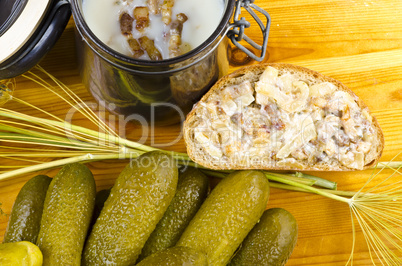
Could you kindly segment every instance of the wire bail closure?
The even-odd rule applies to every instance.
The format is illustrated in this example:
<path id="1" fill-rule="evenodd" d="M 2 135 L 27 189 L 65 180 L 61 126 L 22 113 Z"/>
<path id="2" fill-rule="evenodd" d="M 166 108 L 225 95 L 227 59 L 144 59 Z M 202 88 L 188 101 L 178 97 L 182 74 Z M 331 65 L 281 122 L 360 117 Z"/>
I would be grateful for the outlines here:
<path id="1" fill-rule="evenodd" d="M 235 10 L 234 17 L 234 21 L 228 26 L 232 29 L 229 30 L 227 35 L 231 40 L 234 45 L 253 59 L 260 62 L 263 60 L 266 54 L 269 32 L 271 21 L 270 15 L 263 9 L 254 4 L 253 5 L 254 0 L 237 0 Z M 259 26 L 261 31 L 263 35 L 263 44 L 259 45 L 256 43 L 244 33 L 245 29 L 250 27 L 250 23 L 243 17 L 239 18 L 241 12 L 241 8 L 243 8 L 252 16 Z M 256 49 L 261 51 L 260 57 L 256 55 L 239 43 L 242 40 L 246 41 L 249 44 Z M 267 20 L 265 26 L 262 21 L 254 11 L 255 10 L 262 14 Z"/>

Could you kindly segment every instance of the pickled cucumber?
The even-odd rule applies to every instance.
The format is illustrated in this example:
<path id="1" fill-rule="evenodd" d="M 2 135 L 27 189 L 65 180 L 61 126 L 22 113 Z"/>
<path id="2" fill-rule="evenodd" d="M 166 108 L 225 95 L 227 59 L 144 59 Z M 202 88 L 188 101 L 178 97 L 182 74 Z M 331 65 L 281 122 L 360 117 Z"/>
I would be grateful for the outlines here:
<path id="1" fill-rule="evenodd" d="M 34 244 L 30 242 L 26 241 L 17 242 L 7 243 L 0 244 L 0 265 L 5 266 L 42 266 L 43 257 L 41 252 L 39 248 Z"/>
<path id="2" fill-rule="evenodd" d="M 180 174 L 176 192 L 172 201 L 164 215 L 147 241 L 139 258 L 139 261 L 158 251 L 164 250 L 175 245 L 178 240 L 190 221 L 194 216 L 207 196 L 209 185 L 208 178 L 198 170 L 194 168 L 189 168 L 184 173 Z"/>
<path id="3" fill-rule="evenodd" d="M 45 199 L 47 190 L 52 179 L 45 175 L 38 175 L 27 181 L 18 194 L 13 206 L 8 225 L 4 237 L 3 243 L 26 241 L 36 243 L 40 227 L 40 224 L 43 210 L 43 206 Z"/>
<path id="4" fill-rule="evenodd" d="M 186 246 L 207 253 L 208 264 L 216 266 L 227 264 L 237 248 L 249 232 L 258 221 L 265 209 L 269 198 L 269 182 L 263 173 L 259 171 L 239 171 L 231 174 L 219 182 L 205 201 L 178 241 L 177 246 Z"/>
<path id="5" fill-rule="evenodd" d="M 178 171 L 176 163 L 172 157 L 160 152 L 151 152 L 142 155 L 135 159 L 128 165 L 124 169 L 117 179 L 108 198 L 105 203 L 100 215 L 95 224 L 84 249 L 83 265 L 104 265 L 108 264 L 117 265 L 130 265 L 136 262 L 146 241 L 154 229 L 166 210 L 174 196 L 178 180 Z"/>
<path id="6" fill-rule="evenodd" d="M 229 266 L 266 265 L 271 265 L 276 266 L 285 265 L 293 250 L 297 241 L 298 229 L 297 223 L 292 214 L 285 210 L 280 208 L 272 208 L 264 212 L 260 220 L 250 232 L 242 244 L 241 247 L 232 260 Z"/>
<path id="7" fill-rule="evenodd" d="M 82 251 L 88 228 L 90 223 L 94 205 L 96 190 L 93 175 L 87 167 L 78 163 L 65 165 L 57 174 L 51 182 L 46 196 L 37 243 L 43 254 L 43 265 L 80 265 Z"/>
<path id="8" fill-rule="evenodd" d="M 140 266 L 169 266 L 176 265 L 197 266 L 208 266 L 207 262 L 206 255 L 199 251 L 186 247 L 176 246 L 157 252 L 146 258 L 142 261 L 135 265 Z"/>

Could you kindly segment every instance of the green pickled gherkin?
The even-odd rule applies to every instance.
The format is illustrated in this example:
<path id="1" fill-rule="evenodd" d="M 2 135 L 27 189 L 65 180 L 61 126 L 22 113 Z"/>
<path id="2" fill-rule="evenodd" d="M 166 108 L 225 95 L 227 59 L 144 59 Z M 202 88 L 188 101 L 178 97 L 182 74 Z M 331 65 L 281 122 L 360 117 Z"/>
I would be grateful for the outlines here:
<path id="1" fill-rule="evenodd" d="M 17 242 L 22 241 L 28 241 L 34 243 L 36 243 L 39 231 L 43 208 L 47 190 L 52 179 L 45 175 L 37 175 L 25 183 L 18 194 L 13 206 L 11 214 L 4 237 L 3 243 Z"/>
<path id="2" fill-rule="evenodd" d="M 175 246 L 177 247 L 172 247 L 155 253 L 149 256 L 135 266 L 172 266 L 176 265 L 197 266 L 207 266 L 207 259 L 205 254 L 199 251 L 187 247 Z"/>
<path id="3" fill-rule="evenodd" d="M 180 174 L 175 195 L 164 215 L 148 239 L 138 260 L 140 260 L 154 253 L 174 246 L 187 226 L 202 204 L 207 196 L 209 187 L 209 179 L 201 172 L 194 168 L 190 168 Z"/>
<path id="4" fill-rule="evenodd" d="M 19 241 L 21 242 L 4 243 L 0 245 L 0 266 L 41 266 L 43 261 L 43 257 L 41 252 L 39 248 L 34 244 L 28 241 Z"/>
<path id="5" fill-rule="evenodd" d="M 56 175 L 51 182 L 46 195 L 41 222 L 41 226 L 37 240 L 37 244 L 43 254 L 43 265 L 80 265 L 82 251 L 93 211 L 96 191 L 95 182 L 94 178 L 91 172 L 85 165 L 78 163 L 65 165 Z"/>
<path id="6" fill-rule="evenodd" d="M 259 222 L 249 233 L 236 254 L 229 264 L 231 266 L 266 265 L 278 266 L 285 265 L 291 254 L 297 242 L 298 228 L 296 220 L 291 213 L 281 208 L 273 208 L 265 211 L 262 216 Z"/>
<path id="7" fill-rule="evenodd" d="M 208 264 L 216 266 L 227 264 L 237 248 L 253 227 L 258 221 L 265 209 L 269 198 L 269 181 L 261 171 L 238 171 L 229 175 L 221 181 L 218 184 L 212 191 L 186 229 L 179 240 L 176 245 L 189 247 L 207 253 Z"/>
<path id="8" fill-rule="evenodd" d="M 84 249 L 83 261 L 83 265 L 131 265 L 135 263 L 146 241 L 165 212 L 174 196 L 178 180 L 178 170 L 175 160 L 170 156 L 161 152 L 156 151 L 143 154 L 130 162 L 121 173 L 117 179 L 92 230 Z"/>

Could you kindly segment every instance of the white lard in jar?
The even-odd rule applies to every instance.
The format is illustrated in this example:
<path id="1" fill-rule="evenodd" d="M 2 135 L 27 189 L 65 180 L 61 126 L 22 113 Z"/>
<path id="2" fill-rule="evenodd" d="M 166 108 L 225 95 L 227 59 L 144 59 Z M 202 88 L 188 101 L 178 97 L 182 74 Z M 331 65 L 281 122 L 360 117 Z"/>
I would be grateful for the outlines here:
<path id="1" fill-rule="evenodd" d="M 162 21 L 162 7 L 163 3 L 169 0 L 83 0 L 83 11 L 85 20 L 92 32 L 105 44 L 118 52 L 128 56 L 134 56 L 133 48 L 129 46 L 128 37 L 122 34 L 120 22 L 123 13 L 127 13 L 134 18 L 133 12 L 136 7 L 150 7 L 150 1 L 156 1 L 160 8 L 157 14 L 149 13 L 149 21 L 148 26 L 141 31 L 136 29 L 136 20 L 134 19 L 130 38 L 137 40 L 143 36 L 146 36 L 153 41 L 155 46 L 159 51 L 163 59 L 174 57 L 168 47 L 171 36 L 172 23 L 167 24 Z M 181 35 L 181 41 L 183 49 L 181 54 L 195 48 L 204 42 L 216 29 L 222 18 L 224 10 L 224 0 L 205 0 L 201 1 L 181 0 L 171 0 L 174 4 L 171 10 L 171 18 L 172 22 L 176 20 L 177 15 L 184 14 L 188 19 L 182 24 Z M 136 57 L 140 59 L 150 59 L 144 48 L 144 54 Z"/>

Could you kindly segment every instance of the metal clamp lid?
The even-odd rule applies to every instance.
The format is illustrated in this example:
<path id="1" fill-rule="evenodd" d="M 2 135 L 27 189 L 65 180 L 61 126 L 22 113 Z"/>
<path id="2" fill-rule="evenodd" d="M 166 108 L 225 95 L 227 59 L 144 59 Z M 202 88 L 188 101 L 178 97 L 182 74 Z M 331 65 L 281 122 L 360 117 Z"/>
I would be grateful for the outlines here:
<path id="1" fill-rule="evenodd" d="M 245 53 L 250 57 L 257 61 L 261 62 L 264 58 L 266 54 L 268 39 L 269 31 L 271 20 L 270 15 L 263 9 L 254 4 L 253 5 L 254 0 L 237 0 L 235 9 L 234 18 L 234 22 L 228 26 L 232 28 L 227 35 L 235 46 Z M 244 17 L 239 18 L 241 12 L 241 8 L 243 8 L 252 16 L 259 26 L 263 35 L 263 44 L 259 45 L 256 43 L 244 33 L 245 29 L 250 27 L 250 22 L 246 21 Z M 242 39 L 253 47 L 261 51 L 260 57 L 254 54 L 249 50 L 239 43 Z M 262 21 L 254 11 L 255 10 L 262 14 L 267 20 L 265 26 Z"/>

